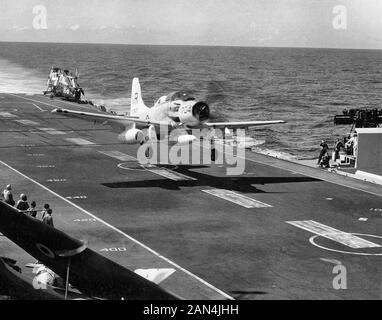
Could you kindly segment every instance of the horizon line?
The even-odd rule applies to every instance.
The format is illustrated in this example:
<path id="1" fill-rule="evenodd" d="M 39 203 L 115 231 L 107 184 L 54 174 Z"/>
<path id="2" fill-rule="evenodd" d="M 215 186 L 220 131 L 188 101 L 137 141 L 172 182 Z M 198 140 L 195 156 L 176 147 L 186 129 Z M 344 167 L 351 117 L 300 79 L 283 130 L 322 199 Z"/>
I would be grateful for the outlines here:
<path id="1" fill-rule="evenodd" d="M 342 50 L 372 50 L 381 51 L 382 48 L 365 48 L 343 47 L 328 47 L 306 46 L 262 46 L 252 45 L 254 46 L 246 45 L 235 45 L 215 44 L 211 45 L 207 44 L 164 44 L 142 43 L 123 43 L 101 42 L 65 42 L 43 41 L 8 41 L 0 40 L 0 43 L 20 43 L 43 44 L 68 44 L 91 45 L 114 45 L 137 46 L 176 46 L 209 47 L 221 47 L 244 48 L 279 48 L 302 49 L 319 49 Z"/>

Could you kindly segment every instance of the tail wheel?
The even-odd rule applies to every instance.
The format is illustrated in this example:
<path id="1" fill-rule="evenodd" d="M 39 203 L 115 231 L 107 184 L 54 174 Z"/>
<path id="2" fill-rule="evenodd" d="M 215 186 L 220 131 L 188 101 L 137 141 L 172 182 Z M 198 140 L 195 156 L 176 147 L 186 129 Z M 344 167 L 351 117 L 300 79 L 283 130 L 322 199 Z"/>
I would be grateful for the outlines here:
<path id="1" fill-rule="evenodd" d="M 211 161 L 213 161 L 213 163 L 216 159 L 216 152 L 217 152 L 215 148 L 214 148 L 212 149 L 211 150 Z"/>
<path id="2" fill-rule="evenodd" d="M 145 156 L 148 160 L 150 157 L 150 155 L 151 147 L 147 147 L 145 151 Z"/>

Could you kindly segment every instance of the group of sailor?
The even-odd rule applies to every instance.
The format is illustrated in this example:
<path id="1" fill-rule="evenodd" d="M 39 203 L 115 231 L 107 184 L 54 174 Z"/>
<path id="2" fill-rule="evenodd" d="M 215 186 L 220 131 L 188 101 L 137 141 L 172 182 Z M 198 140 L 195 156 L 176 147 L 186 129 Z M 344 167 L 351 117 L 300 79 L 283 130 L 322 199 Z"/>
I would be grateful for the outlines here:
<path id="1" fill-rule="evenodd" d="M 54 225 L 52 215 L 52 210 L 49 204 L 45 204 L 43 210 L 36 209 L 36 202 L 32 201 L 29 206 L 27 201 L 27 197 L 23 192 L 20 196 L 20 198 L 16 203 L 13 198 L 12 187 L 9 183 L 3 191 L 1 195 L 4 200 L 4 202 L 12 206 L 15 206 L 16 209 L 34 218 L 37 218 L 37 213 L 41 211 L 41 218 L 44 223 L 54 228 Z"/>
<path id="2" fill-rule="evenodd" d="M 356 156 L 357 154 L 358 145 L 357 134 L 353 133 L 342 140 L 338 138 L 336 141 L 334 148 L 334 155 L 333 160 L 335 161 L 340 158 L 340 152 L 342 148 L 347 155 L 352 155 Z M 320 145 L 321 149 L 317 163 L 317 165 L 321 167 L 325 167 L 329 168 L 330 167 L 329 163 L 330 159 L 329 151 L 329 147 L 326 141 L 322 140 Z"/>

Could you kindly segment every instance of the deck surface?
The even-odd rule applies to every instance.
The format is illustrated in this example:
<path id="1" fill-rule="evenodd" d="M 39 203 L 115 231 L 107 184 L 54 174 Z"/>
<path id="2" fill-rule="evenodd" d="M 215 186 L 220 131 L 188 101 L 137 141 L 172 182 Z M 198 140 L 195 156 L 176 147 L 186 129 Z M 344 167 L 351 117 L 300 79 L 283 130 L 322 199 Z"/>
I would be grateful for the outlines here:
<path id="1" fill-rule="evenodd" d="M 107 126 L 94 125 L 86 121 L 68 118 L 49 112 L 57 107 L 72 108 L 87 110 L 91 107 L 39 96 L 0 94 L 0 188 L 12 183 L 15 198 L 21 193 L 25 193 L 41 207 L 46 202 L 51 204 L 56 227 L 79 239 L 88 240 L 90 248 L 132 270 L 140 268 L 176 268 L 175 272 L 160 285 L 187 299 L 374 299 L 382 299 L 382 190 L 380 186 L 337 175 L 329 172 L 251 152 L 245 153 L 245 173 L 240 176 L 226 176 L 226 167 L 217 165 L 192 167 L 181 166 L 143 169 L 131 157 L 137 157 L 137 147 L 119 143 Z M 17 260 L 22 264 L 34 260 L 5 238 L 0 236 L 0 254 Z M 346 271 L 346 289 L 336 289 L 335 268 L 340 263 Z"/>

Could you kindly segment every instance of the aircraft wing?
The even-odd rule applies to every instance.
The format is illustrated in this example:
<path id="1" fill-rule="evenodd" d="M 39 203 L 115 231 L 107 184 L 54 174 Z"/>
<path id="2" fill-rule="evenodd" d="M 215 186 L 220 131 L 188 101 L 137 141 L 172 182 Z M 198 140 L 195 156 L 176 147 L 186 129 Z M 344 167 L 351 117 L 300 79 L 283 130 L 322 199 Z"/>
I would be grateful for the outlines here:
<path id="1" fill-rule="evenodd" d="M 118 300 L 123 299 L 144 300 L 148 299 L 155 300 L 179 299 L 156 284 L 90 249 L 83 242 L 73 238 L 63 232 L 21 212 L 0 200 L 0 232 L 40 262 L 66 280 L 67 267 L 70 260 L 70 270 L 69 283 L 84 294 L 90 297 Z"/>
<path id="2" fill-rule="evenodd" d="M 118 127 L 124 130 L 125 128 L 135 124 L 137 129 L 144 129 L 149 128 L 150 125 L 154 125 L 159 132 L 161 126 L 167 126 L 170 124 L 166 123 L 141 120 L 137 117 L 118 115 L 112 114 L 105 112 L 96 113 L 79 111 L 59 108 L 52 110 L 52 113 L 62 114 L 63 116 L 72 117 L 83 119 L 89 121 L 100 123 L 104 125 L 107 124 L 113 127 Z"/>
<path id="3" fill-rule="evenodd" d="M 223 122 L 206 122 L 199 126 L 201 128 L 244 128 L 256 126 L 260 126 L 278 124 L 286 123 L 285 121 L 281 120 L 270 120 L 268 121 L 251 121 Z"/>

